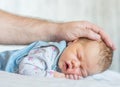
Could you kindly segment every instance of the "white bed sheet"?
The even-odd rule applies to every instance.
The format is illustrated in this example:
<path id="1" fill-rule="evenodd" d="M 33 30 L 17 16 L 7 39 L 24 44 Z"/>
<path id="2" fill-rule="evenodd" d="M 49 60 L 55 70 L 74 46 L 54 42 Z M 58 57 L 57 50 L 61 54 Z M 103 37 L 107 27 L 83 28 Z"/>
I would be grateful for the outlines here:
<path id="1" fill-rule="evenodd" d="M 0 45 L 0 52 L 7 51 L 8 50 L 12 50 L 21 49 L 25 47 L 27 45 Z"/>
<path id="2" fill-rule="evenodd" d="M 26 76 L 10 73 L 5 72 L 1 71 L 0 72 L 0 87 L 120 87 L 120 75 L 119 73 L 108 70 L 109 71 L 104 72 L 104 73 L 92 76 L 89 77 L 84 79 L 78 80 L 71 80 L 65 79 L 49 78 L 42 78 L 36 77 Z"/>
<path id="3" fill-rule="evenodd" d="M 64 79 L 48 78 L 42 78 L 36 77 L 24 76 L 16 74 L 4 72 L 2 71 L 0 71 L 0 87 L 120 87 L 120 74 L 116 72 L 109 70 L 108 70 L 103 73 L 92 76 L 89 77 L 81 80 L 72 80 Z M 14 45 L 10 46 L 6 45 L 0 45 L 0 52 L 8 50 L 12 50 L 24 48 L 26 46 L 19 45 L 19 46 Z"/>

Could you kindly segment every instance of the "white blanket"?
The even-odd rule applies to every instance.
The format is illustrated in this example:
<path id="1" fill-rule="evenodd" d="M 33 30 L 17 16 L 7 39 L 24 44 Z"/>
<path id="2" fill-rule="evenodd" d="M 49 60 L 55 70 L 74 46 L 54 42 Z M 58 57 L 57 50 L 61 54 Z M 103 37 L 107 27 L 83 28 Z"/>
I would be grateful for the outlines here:
<path id="1" fill-rule="evenodd" d="M 97 75 L 91 76 L 87 78 L 79 80 L 73 80 L 65 79 L 49 78 L 40 78 L 38 77 L 24 76 L 16 74 L 9 73 L 1 71 L 0 72 L 0 87 L 120 87 L 120 74 L 119 74 L 116 72 L 114 72 L 109 70 L 105 72 Z"/>

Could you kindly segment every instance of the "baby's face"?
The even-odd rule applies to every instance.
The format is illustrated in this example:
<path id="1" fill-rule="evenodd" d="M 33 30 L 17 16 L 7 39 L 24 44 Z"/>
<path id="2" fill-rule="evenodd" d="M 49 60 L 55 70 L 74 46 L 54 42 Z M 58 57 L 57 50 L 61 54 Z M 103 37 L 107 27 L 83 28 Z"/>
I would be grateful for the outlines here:
<path id="1" fill-rule="evenodd" d="M 60 57 L 59 61 L 58 63 L 59 67 L 63 73 L 68 74 L 74 74 L 84 77 L 98 73 L 99 73 L 99 68 L 98 64 L 99 58 L 98 59 L 99 49 L 99 45 L 97 41 L 91 41 L 87 43 L 83 40 L 77 40 L 73 42 L 68 45 L 66 49 L 65 49 Z"/>

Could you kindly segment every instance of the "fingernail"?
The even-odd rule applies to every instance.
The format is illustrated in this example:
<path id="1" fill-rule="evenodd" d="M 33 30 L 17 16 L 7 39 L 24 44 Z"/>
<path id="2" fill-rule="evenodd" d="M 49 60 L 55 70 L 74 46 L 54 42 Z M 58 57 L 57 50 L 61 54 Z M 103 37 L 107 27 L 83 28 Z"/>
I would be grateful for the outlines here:
<path id="1" fill-rule="evenodd" d="M 114 51 L 116 48 L 114 44 L 109 42 L 109 47 L 111 47 Z"/>
<path id="2" fill-rule="evenodd" d="M 115 45 L 111 44 L 112 49 L 115 50 L 116 50 L 116 49 Z"/>

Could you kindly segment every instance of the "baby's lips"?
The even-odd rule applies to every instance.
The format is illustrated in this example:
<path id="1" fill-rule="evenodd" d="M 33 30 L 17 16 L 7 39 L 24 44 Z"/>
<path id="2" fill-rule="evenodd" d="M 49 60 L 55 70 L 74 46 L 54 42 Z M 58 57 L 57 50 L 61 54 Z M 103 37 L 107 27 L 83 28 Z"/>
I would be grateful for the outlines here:
<path id="1" fill-rule="evenodd" d="M 69 67 L 69 64 L 66 62 L 65 61 L 64 66 L 66 72 Z"/>
<path id="2" fill-rule="evenodd" d="M 65 61 L 62 67 L 64 68 L 62 69 L 65 73 L 67 71 L 67 67 Z"/>
<path id="3" fill-rule="evenodd" d="M 63 67 L 66 72 L 66 64 L 64 63 Z"/>

